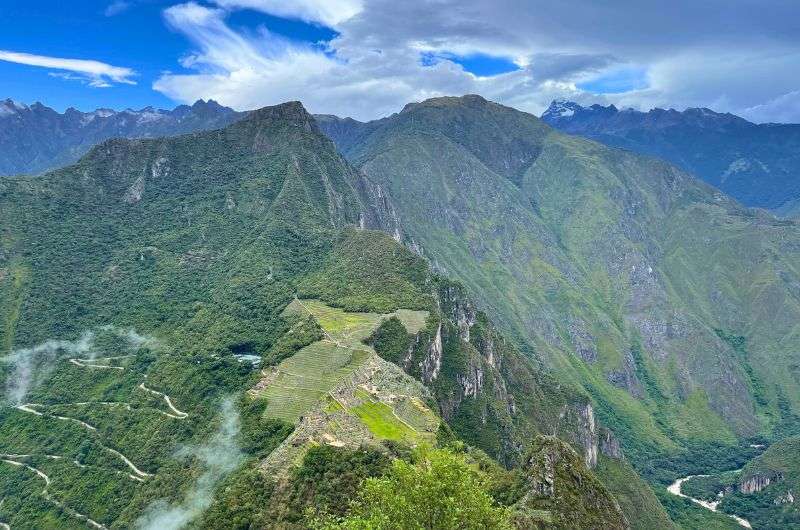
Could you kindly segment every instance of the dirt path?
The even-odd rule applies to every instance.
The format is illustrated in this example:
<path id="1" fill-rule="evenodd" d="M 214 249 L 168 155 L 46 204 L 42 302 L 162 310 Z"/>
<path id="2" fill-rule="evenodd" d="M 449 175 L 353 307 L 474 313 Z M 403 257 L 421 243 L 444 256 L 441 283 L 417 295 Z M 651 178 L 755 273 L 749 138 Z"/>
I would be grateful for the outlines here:
<path id="1" fill-rule="evenodd" d="M 707 501 L 690 497 L 682 493 L 681 489 L 683 483 L 693 478 L 698 478 L 707 477 L 710 475 L 692 475 L 678 479 L 666 488 L 668 492 L 676 496 L 687 499 L 714 513 L 719 513 L 729 517 L 736 521 L 739 525 L 745 528 L 752 528 L 751 524 L 747 520 L 735 515 L 719 512 L 717 508 L 721 501 L 722 500 L 712 501 Z"/>
<path id="2" fill-rule="evenodd" d="M 173 411 L 174 415 L 168 414 L 167 415 L 174 418 L 179 419 L 186 419 L 189 415 L 188 413 L 181 411 L 174 406 L 169 396 L 163 393 L 146 387 L 144 383 L 142 383 L 137 387 L 142 390 L 161 397 L 164 399 L 170 409 Z"/>
<path id="3" fill-rule="evenodd" d="M 34 403 L 29 403 L 24 405 L 20 405 L 16 407 L 19 410 L 39 416 L 45 416 L 45 414 L 32 407 L 44 407 L 45 405 Z M 69 421 L 74 422 L 79 424 L 85 428 L 91 431 L 97 431 L 97 428 L 81 420 L 64 416 L 56 415 L 51 416 L 63 421 Z"/>
<path id="4" fill-rule="evenodd" d="M 22 467 L 34 473 L 46 483 L 41 493 L 43 497 L 60 508 L 66 513 L 74 518 L 78 519 L 85 522 L 89 525 L 100 530 L 109 530 L 105 526 L 97 522 L 85 515 L 70 508 L 50 494 L 48 490 L 51 483 L 49 476 L 39 469 L 19 461 L 3 457 L 0 461 L 18 467 Z M 4 523 L 5 527 L 8 528 L 10 527 Z"/>

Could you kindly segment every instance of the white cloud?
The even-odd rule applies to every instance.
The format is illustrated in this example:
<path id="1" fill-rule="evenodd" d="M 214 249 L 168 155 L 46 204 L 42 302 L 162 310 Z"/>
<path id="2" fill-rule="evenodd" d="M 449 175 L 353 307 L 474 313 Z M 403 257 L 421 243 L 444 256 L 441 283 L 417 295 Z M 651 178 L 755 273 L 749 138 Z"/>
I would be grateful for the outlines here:
<path id="1" fill-rule="evenodd" d="M 56 75 L 69 79 L 79 78 L 96 87 L 105 87 L 110 86 L 112 82 L 130 84 L 137 84 L 131 78 L 137 74 L 132 69 L 114 66 L 99 61 L 91 60 L 58 58 L 4 50 L 0 50 L 0 60 L 33 66 L 65 71 L 80 75 L 76 76 L 68 73 L 60 73 Z"/>
<path id="2" fill-rule="evenodd" d="M 120 14 L 129 9 L 131 5 L 130 2 L 123 0 L 116 0 L 108 5 L 104 11 L 104 15 L 107 17 L 111 17 Z"/>
<path id="3" fill-rule="evenodd" d="M 742 116 L 746 118 L 759 120 L 776 123 L 784 123 L 797 122 L 800 115 L 800 90 L 796 90 L 782 95 L 765 103 L 753 106 L 742 112 Z"/>
<path id="4" fill-rule="evenodd" d="M 399 2 L 395 0 L 302 0 L 290 3 L 273 0 L 215 0 L 216 8 L 189 3 L 171 7 L 164 13 L 169 24 L 191 41 L 196 51 L 182 59 L 182 65 L 195 71 L 188 74 L 165 74 L 153 86 L 176 100 L 187 102 L 209 97 L 242 110 L 299 98 L 313 112 L 342 114 L 368 120 L 399 110 L 405 103 L 438 95 L 474 93 L 539 114 L 553 98 L 568 98 L 584 103 L 598 102 L 645 108 L 652 106 L 705 106 L 746 115 L 758 121 L 777 114 L 762 106 L 799 88 L 795 72 L 800 71 L 800 47 L 792 31 L 791 14 L 799 11 L 784 3 L 751 14 L 754 0 L 742 0 L 734 6 L 725 0 L 659 2 L 655 0 L 620 0 L 612 5 L 582 0 L 565 0 L 556 4 L 542 0 L 434 0 L 427 2 Z M 233 10 L 246 8 L 332 27 L 339 34 L 324 49 L 289 41 L 266 31 L 238 31 L 226 24 L 226 18 Z M 442 60 L 430 67 L 420 64 L 421 51 L 511 57 L 521 70 L 493 77 L 477 78 L 452 61 Z M 613 74 L 623 68 L 634 68 L 648 84 L 619 94 L 593 95 L 576 88 L 583 81 Z M 781 118 L 800 121 L 800 112 L 791 111 Z"/>
<path id="5" fill-rule="evenodd" d="M 332 27 L 358 14 L 363 8 L 362 0 L 295 0 L 291 1 L 281 0 L 214 0 L 218 6 L 228 9 L 240 8 L 253 9 L 284 18 L 294 18 L 313 23 L 317 23 Z"/>

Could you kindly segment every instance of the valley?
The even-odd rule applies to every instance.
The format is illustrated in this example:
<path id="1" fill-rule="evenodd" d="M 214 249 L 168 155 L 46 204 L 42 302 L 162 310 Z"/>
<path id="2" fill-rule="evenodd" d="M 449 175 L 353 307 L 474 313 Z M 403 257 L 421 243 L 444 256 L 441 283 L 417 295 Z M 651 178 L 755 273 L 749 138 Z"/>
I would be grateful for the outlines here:
<path id="1" fill-rule="evenodd" d="M 689 475 L 689 476 L 678 479 L 672 484 L 667 489 L 670 494 L 680 497 L 688 499 L 693 502 L 712 512 L 717 512 L 721 500 L 709 501 L 693 498 L 682 493 L 681 488 L 683 483 L 694 478 L 703 477 L 707 477 L 710 475 Z M 741 526 L 745 528 L 753 528 L 747 520 L 737 516 L 728 514 L 728 516 L 737 522 Z M 741 470 L 736 470 L 731 473 L 741 472 Z M 722 494 L 718 494 L 719 498 L 722 499 Z"/>
<path id="2" fill-rule="evenodd" d="M 366 484 L 387 484 L 397 471 L 444 461 L 478 471 L 478 496 L 521 528 L 730 528 L 746 522 L 757 529 L 795 518 L 794 469 L 774 465 L 788 460 L 798 416 L 794 322 L 799 314 L 796 224 L 743 207 L 670 165 L 558 133 L 531 115 L 473 96 L 427 99 L 375 123 L 313 117 L 297 102 L 257 109 L 226 127 L 174 137 L 107 140 L 73 164 L 39 176 L 5 177 L 0 183 L 0 371 L 5 391 L 0 409 L 0 521 L 12 528 L 203 528 L 256 527 L 294 530 L 363 516 L 351 502 Z M 747 486 L 733 485 L 725 470 L 741 468 Z"/>

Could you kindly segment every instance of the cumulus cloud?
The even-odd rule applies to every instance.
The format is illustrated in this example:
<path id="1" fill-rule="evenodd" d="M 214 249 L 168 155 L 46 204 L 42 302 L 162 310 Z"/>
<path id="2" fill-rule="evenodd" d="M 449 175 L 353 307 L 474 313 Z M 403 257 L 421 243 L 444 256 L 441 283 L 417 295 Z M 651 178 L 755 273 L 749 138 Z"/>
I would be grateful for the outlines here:
<path id="1" fill-rule="evenodd" d="M 781 123 L 796 122 L 800 113 L 800 90 L 797 90 L 784 94 L 765 103 L 753 106 L 745 110 L 742 114 L 742 117 L 776 123 Z"/>
<path id="2" fill-rule="evenodd" d="M 42 67 L 61 71 L 56 75 L 70 79 L 81 79 L 96 87 L 109 87 L 113 83 L 136 84 L 132 79 L 136 74 L 132 69 L 110 65 L 101 61 L 79 59 L 59 58 L 5 50 L 0 50 L 0 60 L 33 66 Z"/>
<path id="3" fill-rule="evenodd" d="M 214 8 L 191 2 L 174 6 L 164 12 L 168 25 L 187 36 L 195 51 L 181 60 L 193 73 L 163 75 L 154 88 L 181 102 L 210 97 L 241 110 L 300 98 L 313 112 L 343 114 L 362 119 L 376 118 L 398 110 L 406 103 L 437 95 L 473 92 L 539 114 L 554 97 L 646 108 L 653 106 L 710 106 L 717 110 L 745 113 L 757 121 L 776 114 L 760 106 L 798 89 L 795 73 L 800 69 L 800 46 L 795 35 L 798 7 L 791 2 L 773 0 L 767 10 L 754 0 L 696 2 L 687 0 L 665 3 L 654 0 L 622 0 L 610 4 L 584 0 L 566 0 L 556 3 L 539 0 L 498 0 L 492 3 L 475 0 L 433 0 L 426 2 L 398 2 L 394 0 L 357 0 L 280 2 L 276 0 L 216 0 Z M 253 9 L 281 17 L 293 18 L 332 28 L 337 36 L 323 46 L 290 41 L 262 29 L 256 32 L 233 29 L 226 18 L 237 9 Z M 456 57 L 474 54 L 510 58 L 521 68 L 501 75 L 481 77 L 463 69 Z M 620 81 L 607 93 L 593 94 L 578 87 L 610 85 L 608 79 Z M 425 52 L 442 58 L 432 64 L 420 59 Z M 800 120 L 796 112 L 781 114 L 782 118 Z M 620 72 L 636 72 L 628 84 Z"/>

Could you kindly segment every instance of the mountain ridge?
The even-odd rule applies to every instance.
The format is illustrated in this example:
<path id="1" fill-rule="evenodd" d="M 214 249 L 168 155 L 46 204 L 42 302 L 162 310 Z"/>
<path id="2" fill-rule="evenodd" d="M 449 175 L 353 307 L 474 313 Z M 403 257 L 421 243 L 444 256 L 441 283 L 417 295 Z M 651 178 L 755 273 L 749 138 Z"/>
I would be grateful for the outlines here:
<path id="1" fill-rule="evenodd" d="M 689 108 L 683 111 L 656 108 L 646 112 L 630 109 L 619 110 L 614 105 L 604 106 L 596 104 L 586 107 L 567 101 L 554 101 L 542 115 L 543 121 L 567 133 L 587 137 L 608 145 L 665 159 L 727 193 L 748 206 L 771 209 L 778 214 L 791 214 L 790 208 L 800 195 L 797 176 L 800 172 L 800 160 L 795 154 L 800 143 L 800 124 L 756 124 L 729 113 L 718 113 L 706 108 Z"/>
<path id="2" fill-rule="evenodd" d="M 632 155 L 557 133 L 532 116 L 490 103 L 472 111 L 477 99 L 472 99 L 453 113 L 438 103 L 407 106 L 408 111 L 380 121 L 354 126 L 373 128 L 359 144 L 343 152 L 372 179 L 385 184 L 415 245 L 435 263 L 467 284 L 471 294 L 510 322 L 518 321 L 522 311 L 554 311 L 555 307 L 539 289 L 520 283 L 525 274 L 557 287 L 566 298 L 583 299 L 583 309 L 569 309 L 585 316 L 550 314 L 554 322 L 570 323 L 561 332 L 541 324 L 533 338 L 530 324 L 521 324 L 518 333 L 526 336 L 543 352 L 554 346 L 579 353 L 580 362 L 596 366 L 610 340 L 616 350 L 626 352 L 604 369 L 603 379 L 638 399 L 649 395 L 658 402 L 669 392 L 682 401 L 701 388 L 713 409 L 731 426 L 739 436 L 750 436 L 759 429 L 752 396 L 753 370 L 716 329 L 743 325 L 735 297 L 723 311 L 699 300 L 686 280 L 702 271 L 690 272 L 678 256 L 685 252 L 689 234 L 702 239 L 703 228 L 690 226 L 720 216 L 750 231 L 754 247 L 738 251 L 747 260 L 763 244 L 778 244 L 794 226 L 743 207 L 712 188 L 660 160 Z M 714 361 L 680 369 L 673 375 L 657 374 L 656 360 L 641 356 L 643 347 L 658 350 L 657 358 L 667 359 L 696 347 L 685 341 L 689 334 L 702 341 Z M 486 135 L 470 136 L 474 141 L 491 138 L 484 147 L 472 148 L 461 136 L 470 126 Z M 704 383 L 698 390 L 696 377 L 710 370 L 727 385 Z M 518 292 L 530 292 L 531 301 L 514 300 L 517 311 L 510 312 L 506 297 Z M 677 275 L 670 266 L 659 273 L 656 263 L 677 259 L 682 273 Z M 503 120 L 507 141 L 492 137 L 495 120 Z M 500 270 L 511 294 L 502 294 L 494 284 Z M 562 369 L 583 371 L 568 354 Z M 529 258 L 544 260 L 539 268 L 530 270 Z M 463 240 L 458 243 L 441 231 L 442 226 Z M 494 250 L 491 242 L 499 238 L 509 241 Z M 480 263 L 499 263 L 492 274 Z M 602 341 L 597 338 L 599 322 L 605 322 Z M 701 280 L 712 286 L 725 276 Z M 694 422 L 688 414 L 670 421 Z M 737 261 L 723 243 L 720 252 Z M 695 307 L 682 316 L 675 307 Z M 792 294 L 785 302 L 792 308 L 796 303 Z M 773 275 L 776 287 L 785 281 Z M 500 199 L 497 205 L 481 203 Z M 440 100 L 456 104 L 457 98 Z M 692 260 L 703 259 L 696 252 Z"/>
<path id="3" fill-rule="evenodd" d="M 0 157 L 0 176 L 29 173 L 38 173 L 74 162 L 94 145 L 111 137 L 150 137 L 167 136 L 223 127 L 246 115 L 212 101 L 199 100 L 192 105 L 180 105 L 171 110 L 158 109 L 147 107 L 137 110 L 127 109 L 120 111 L 109 109 L 97 109 L 91 112 L 81 112 L 71 107 L 60 113 L 38 102 L 29 106 L 8 99 L 0 103 L 0 149 L 3 153 Z"/>

